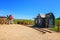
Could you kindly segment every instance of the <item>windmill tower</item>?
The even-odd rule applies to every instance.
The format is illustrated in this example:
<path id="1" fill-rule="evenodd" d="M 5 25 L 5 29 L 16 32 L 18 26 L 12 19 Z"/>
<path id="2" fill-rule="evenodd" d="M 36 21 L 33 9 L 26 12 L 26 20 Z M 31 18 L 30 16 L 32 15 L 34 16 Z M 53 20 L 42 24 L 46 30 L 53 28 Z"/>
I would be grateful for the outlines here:
<path id="1" fill-rule="evenodd" d="M 9 18 L 9 24 L 13 24 L 13 19 L 14 19 L 11 13 L 8 18 Z"/>

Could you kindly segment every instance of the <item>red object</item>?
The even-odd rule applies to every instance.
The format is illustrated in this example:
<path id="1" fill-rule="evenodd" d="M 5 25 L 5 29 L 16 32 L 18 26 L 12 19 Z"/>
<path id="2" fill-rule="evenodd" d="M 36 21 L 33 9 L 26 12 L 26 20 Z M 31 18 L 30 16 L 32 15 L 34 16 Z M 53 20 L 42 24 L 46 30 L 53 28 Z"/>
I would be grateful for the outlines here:
<path id="1" fill-rule="evenodd" d="M 10 15 L 9 18 L 10 20 L 14 19 L 12 15 Z"/>

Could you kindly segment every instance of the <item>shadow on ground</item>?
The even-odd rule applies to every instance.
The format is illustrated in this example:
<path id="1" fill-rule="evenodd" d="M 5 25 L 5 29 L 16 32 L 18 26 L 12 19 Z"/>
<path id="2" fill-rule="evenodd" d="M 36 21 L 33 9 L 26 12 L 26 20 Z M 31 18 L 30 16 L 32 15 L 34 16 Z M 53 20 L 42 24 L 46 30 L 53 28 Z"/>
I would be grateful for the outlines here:
<path id="1" fill-rule="evenodd" d="M 48 28 L 42 28 L 35 26 L 30 25 L 26 26 L 29 27 L 41 32 L 44 33 L 48 32 L 49 33 L 53 33 L 49 30 L 45 30 Z"/>

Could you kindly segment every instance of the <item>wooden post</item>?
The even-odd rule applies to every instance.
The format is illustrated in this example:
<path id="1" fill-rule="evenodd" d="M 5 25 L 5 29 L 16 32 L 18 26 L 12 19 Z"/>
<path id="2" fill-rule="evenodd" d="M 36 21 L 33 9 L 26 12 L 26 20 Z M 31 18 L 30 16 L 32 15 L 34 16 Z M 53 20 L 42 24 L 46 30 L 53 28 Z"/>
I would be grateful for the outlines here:
<path id="1" fill-rule="evenodd" d="M 58 33 L 59 31 L 59 22 L 58 24 Z"/>
<path id="2" fill-rule="evenodd" d="M 57 30 L 59 33 L 59 27 L 60 25 L 59 20 L 57 26 L 58 26 Z"/>

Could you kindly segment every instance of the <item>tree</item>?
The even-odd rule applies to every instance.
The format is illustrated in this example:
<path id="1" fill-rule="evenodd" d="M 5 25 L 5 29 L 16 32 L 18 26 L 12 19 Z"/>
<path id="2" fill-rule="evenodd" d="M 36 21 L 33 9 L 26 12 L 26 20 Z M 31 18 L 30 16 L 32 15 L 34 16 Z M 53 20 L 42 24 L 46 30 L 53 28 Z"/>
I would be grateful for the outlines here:
<path id="1" fill-rule="evenodd" d="M 59 18 L 56 19 L 59 20 L 60 20 L 60 16 Z"/>

